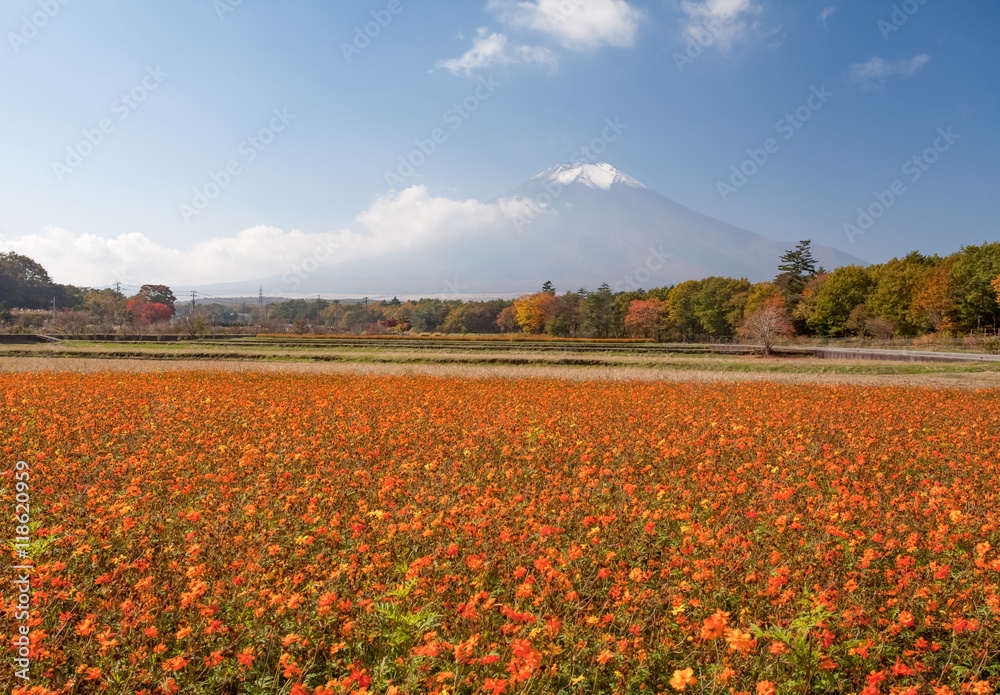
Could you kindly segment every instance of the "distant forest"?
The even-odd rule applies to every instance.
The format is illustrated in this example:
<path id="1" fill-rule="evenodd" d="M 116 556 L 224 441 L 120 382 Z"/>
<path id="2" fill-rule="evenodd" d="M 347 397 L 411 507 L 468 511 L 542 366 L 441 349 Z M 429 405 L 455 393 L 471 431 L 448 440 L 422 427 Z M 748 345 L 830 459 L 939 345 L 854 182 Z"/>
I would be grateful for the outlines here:
<path id="1" fill-rule="evenodd" d="M 754 284 L 745 279 L 713 277 L 645 290 L 614 292 L 606 282 L 593 290 L 559 291 L 546 281 L 538 291 L 515 300 L 467 301 L 443 298 L 368 303 L 294 299 L 261 307 L 218 303 L 180 306 L 169 287 L 147 284 L 130 297 L 115 289 L 83 288 L 53 283 L 45 269 L 30 258 L 11 252 L 0 255 L 0 329 L 9 332 L 95 333 L 186 332 L 201 334 L 223 330 L 346 334 L 425 333 L 464 334 L 519 333 L 569 337 L 643 337 L 660 340 L 711 340 L 751 334 L 747 327 L 765 317 L 779 333 L 790 336 L 906 338 L 977 331 L 996 332 L 1000 322 L 1000 241 L 965 247 L 945 258 L 914 253 L 879 264 L 825 270 L 814 263 L 809 241 L 803 241 L 780 257 L 779 272 L 773 280 Z"/>

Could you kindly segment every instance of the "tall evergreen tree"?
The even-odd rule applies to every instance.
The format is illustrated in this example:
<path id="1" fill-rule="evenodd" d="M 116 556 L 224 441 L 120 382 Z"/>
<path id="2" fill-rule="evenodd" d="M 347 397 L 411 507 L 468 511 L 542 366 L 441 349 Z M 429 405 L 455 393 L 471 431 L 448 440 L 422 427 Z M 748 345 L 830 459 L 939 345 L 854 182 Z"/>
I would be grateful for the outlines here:
<path id="1" fill-rule="evenodd" d="M 816 276 L 817 268 L 811 249 L 811 240 L 804 240 L 799 242 L 795 249 L 788 251 L 779 258 L 781 262 L 778 267 L 781 274 L 775 279 L 779 283 L 783 275 L 786 279 L 785 284 L 791 294 L 800 294 L 806 283 L 811 279 Z"/>
<path id="2" fill-rule="evenodd" d="M 587 326 L 593 329 L 599 338 L 608 338 L 613 328 L 616 311 L 614 296 L 608 283 L 602 283 L 596 292 L 590 293 L 584 301 L 584 320 Z"/>

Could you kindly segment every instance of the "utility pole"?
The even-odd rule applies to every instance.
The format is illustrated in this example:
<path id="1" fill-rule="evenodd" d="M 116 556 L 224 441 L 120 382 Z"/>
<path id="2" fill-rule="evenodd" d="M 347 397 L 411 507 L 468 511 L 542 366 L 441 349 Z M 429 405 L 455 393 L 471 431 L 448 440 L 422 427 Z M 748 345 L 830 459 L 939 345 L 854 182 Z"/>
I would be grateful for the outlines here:
<path id="1" fill-rule="evenodd" d="M 121 295 L 121 283 L 116 281 L 115 286 L 116 294 Z"/>
<path id="2" fill-rule="evenodd" d="M 196 291 L 191 291 L 192 311 L 192 316 L 194 315 L 196 304 Z"/>

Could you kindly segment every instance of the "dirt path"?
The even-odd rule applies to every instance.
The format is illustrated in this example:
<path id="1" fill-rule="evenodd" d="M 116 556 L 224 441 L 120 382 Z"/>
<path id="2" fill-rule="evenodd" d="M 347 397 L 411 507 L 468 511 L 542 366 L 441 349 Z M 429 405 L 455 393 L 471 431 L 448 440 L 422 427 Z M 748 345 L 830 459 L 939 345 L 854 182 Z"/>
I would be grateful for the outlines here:
<path id="1" fill-rule="evenodd" d="M 904 386 L 941 388 L 1000 389 L 1000 372 L 956 372 L 892 375 L 728 371 L 642 367 L 590 367 L 490 365 L 324 363 L 182 360 L 169 361 L 78 358 L 7 357 L 0 359 L 0 372 L 52 371 L 85 373 L 111 371 L 134 373 L 186 370 L 252 371 L 278 373 L 426 374 L 435 376 L 525 378 L 632 380 L 659 380 L 675 382 L 730 382 L 769 381 L 785 383 L 848 384 L 880 386 Z M 805 359 L 801 363 L 805 368 L 821 361 Z"/>

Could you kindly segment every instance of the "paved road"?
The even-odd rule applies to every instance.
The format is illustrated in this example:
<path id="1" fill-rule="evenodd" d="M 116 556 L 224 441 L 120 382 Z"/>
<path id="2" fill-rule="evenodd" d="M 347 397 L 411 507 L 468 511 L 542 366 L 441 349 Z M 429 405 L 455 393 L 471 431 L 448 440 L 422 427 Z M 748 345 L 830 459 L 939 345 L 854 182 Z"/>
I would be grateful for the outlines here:
<path id="1" fill-rule="evenodd" d="M 777 353 L 810 354 L 816 358 L 837 359 L 848 359 L 913 362 L 1000 362 L 1000 355 L 968 353 L 936 352 L 912 350 L 898 350 L 863 348 L 807 347 L 776 346 L 772 349 Z M 712 349 L 721 352 L 746 352 L 763 350 L 762 346 L 744 345 L 712 346 Z"/>

